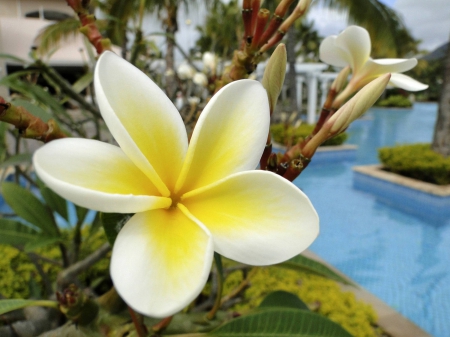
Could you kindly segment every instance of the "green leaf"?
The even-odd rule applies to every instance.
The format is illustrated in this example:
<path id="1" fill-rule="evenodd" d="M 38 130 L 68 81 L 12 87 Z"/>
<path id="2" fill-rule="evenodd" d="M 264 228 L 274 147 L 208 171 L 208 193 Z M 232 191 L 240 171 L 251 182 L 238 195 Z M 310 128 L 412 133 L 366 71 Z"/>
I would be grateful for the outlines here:
<path id="1" fill-rule="evenodd" d="M 0 58 L 3 58 L 10 59 L 17 62 L 22 64 L 26 64 L 27 62 L 27 61 L 16 56 L 11 54 L 1 53 L 0 54 Z"/>
<path id="2" fill-rule="evenodd" d="M 24 245 L 31 241 L 35 241 L 39 234 L 40 233 L 35 230 L 19 222 L 14 220 L 4 219 L 0 219 L 0 244 L 19 245 Z"/>
<path id="3" fill-rule="evenodd" d="M 296 295 L 285 291 L 276 291 L 267 295 L 263 300 L 259 306 L 259 308 L 275 308 L 273 307 L 288 308 L 305 310 L 309 310 L 308 306 Z"/>
<path id="4" fill-rule="evenodd" d="M 9 166 L 13 166 L 25 163 L 30 163 L 31 161 L 32 155 L 29 153 L 24 153 L 16 155 L 10 157 L 1 163 L 0 164 L 0 168 L 5 168 Z"/>
<path id="5" fill-rule="evenodd" d="M 5 313 L 30 306 L 43 306 L 55 308 L 58 308 L 58 304 L 56 301 L 42 300 L 35 300 L 15 299 L 8 299 L 4 300 L 0 300 L 0 315 L 5 314 Z"/>
<path id="6" fill-rule="evenodd" d="M 100 215 L 102 213 L 98 212 L 97 212 L 93 221 L 90 227 L 89 232 L 89 237 L 91 237 L 101 228 L 102 224 L 101 218 Z"/>
<path id="7" fill-rule="evenodd" d="M 50 236 L 59 236 L 53 216 L 49 210 L 41 203 L 39 199 L 26 189 L 14 183 L 4 182 L 2 185 L 2 193 L 5 200 L 16 214 L 20 217 L 39 228 L 46 234 Z"/>
<path id="8" fill-rule="evenodd" d="M 77 93 L 79 93 L 83 91 L 85 89 L 92 83 L 93 79 L 93 72 L 88 72 L 85 74 L 76 81 L 72 86 L 73 90 Z"/>
<path id="9" fill-rule="evenodd" d="M 58 195 L 45 185 L 42 181 L 38 179 L 37 184 L 40 190 L 41 194 L 44 199 L 46 203 L 51 209 L 59 214 L 67 221 L 69 221 L 69 219 L 66 200 Z"/>
<path id="10" fill-rule="evenodd" d="M 24 248 L 26 252 L 29 252 L 35 250 L 39 248 L 48 247 L 46 246 L 52 245 L 61 241 L 62 240 L 58 237 L 38 236 L 36 240 L 28 242 L 25 246 Z"/>
<path id="11" fill-rule="evenodd" d="M 268 309 L 266 310 L 239 317 L 228 322 L 207 334 L 209 336 L 220 337 L 279 337 L 353 337 L 339 325 L 328 319 L 318 314 L 306 310 L 288 309 Z"/>
<path id="12" fill-rule="evenodd" d="M 83 207 L 75 205 L 76 212 L 77 216 L 77 222 L 83 223 L 84 220 L 86 216 L 89 211 L 90 210 Z"/>
<path id="13" fill-rule="evenodd" d="M 113 246 L 116 238 L 120 230 L 129 219 L 131 218 L 132 214 L 110 213 L 100 213 L 100 217 L 108 240 L 112 247 Z"/>
<path id="14" fill-rule="evenodd" d="M 41 119 L 45 122 L 48 122 L 52 117 L 53 119 L 52 115 L 37 105 L 23 99 L 16 99 L 12 101 L 13 104 L 17 106 L 21 106 L 24 108 L 33 115 L 40 118 Z"/>
<path id="15" fill-rule="evenodd" d="M 356 286 L 355 284 L 345 278 L 341 276 L 325 265 L 312 259 L 306 257 L 302 255 L 298 255 L 293 258 L 277 265 L 276 266 L 294 270 L 307 272 L 330 279 L 331 279 L 344 284 Z"/>
<path id="16" fill-rule="evenodd" d="M 56 99 L 39 85 L 33 85 L 24 81 L 20 79 L 20 75 L 21 76 L 36 72 L 36 70 L 29 70 L 25 71 L 20 71 L 4 77 L 0 80 L 0 84 L 8 87 L 19 92 L 25 96 L 34 99 L 45 106 L 49 107 L 54 114 L 70 117 L 65 110 Z"/>

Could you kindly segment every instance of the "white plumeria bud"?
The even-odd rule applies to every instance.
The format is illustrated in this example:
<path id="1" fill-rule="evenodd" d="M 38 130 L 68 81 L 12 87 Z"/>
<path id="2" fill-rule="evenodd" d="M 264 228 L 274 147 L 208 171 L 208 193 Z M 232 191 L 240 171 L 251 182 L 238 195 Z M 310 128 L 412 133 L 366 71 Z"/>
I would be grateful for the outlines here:
<path id="1" fill-rule="evenodd" d="M 336 93 L 339 93 L 343 88 L 348 79 L 349 73 L 350 75 L 350 70 L 351 70 L 349 66 L 347 66 L 341 70 L 336 78 L 333 82 L 330 89 L 335 90 Z"/>
<path id="2" fill-rule="evenodd" d="M 183 63 L 178 67 L 177 72 L 178 77 L 182 80 L 192 79 L 195 74 L 195 70 L 192 66 L 187 63 Z"/>
<path id="3" fill-rule="evenodd" d="M 367 111 L 377 100 L 382 94 L 390 80 L 391 74 L 386 74 L 379 77 L 368 84 L 364 87 L 351 99 L 338 110 L 324 125 L 324 129 L 328 129 L 328 125 L 330 127 L 328 132 L 333 135 L 341 133 L 355 120 Z"/>
<path id="4" fill-rule="evenodd" d="M 194 83 L 200 86 L 206 87 L 208 83 L 208 79 L 206 75 L 203 73 L 197 72 L 193 77 L 193 79 L 192 79 Z"/>
<path id="5" fill-rule="evenodd" d="M 307 158 L 311 158 L 319 146 L 328 139 L 337 135 L 346 130 L 351 123 L 365 113 L 377 100 L 385 89 L 390 79 L 390 74 L 386 74 L 379 77 L 368 84 L 362 89 L 326 121 L 318 133 L 311 138 L 311 139 L 302 150 L 302 154 Z"/>
<path id="6" fill-rule="evenodd" d="M 275 107 L 284 82 L 285 76 L 287 59 L 286 52 L 286 48 L 284 44 L 279 44 L 273 53 L 268 62 L 263 75 L 262 84 L 266 90 L 269 98 L 270 109 L 271 113 L 273 112 Z"/>
<path id="7" fill-rule="evenodd" d="M 205 52 L 202 57 L 203 64 L 205 69 L 210 72 L 215 73 L 217 65 L 217 58 L 215 54 L 210 52 Z"/>
<path id="8" fill-rule="evenodd" d="M 192 96 L 187 99 L 190 105 L 198 105 L 200 102 L 200 98 L 196 96 Z"/>

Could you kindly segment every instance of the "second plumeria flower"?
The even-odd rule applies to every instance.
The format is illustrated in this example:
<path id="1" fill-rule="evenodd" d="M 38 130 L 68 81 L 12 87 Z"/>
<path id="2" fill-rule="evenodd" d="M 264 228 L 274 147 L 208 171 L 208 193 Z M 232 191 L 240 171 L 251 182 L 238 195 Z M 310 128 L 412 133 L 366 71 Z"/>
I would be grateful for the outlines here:
<path id="1" fill-rule="evenodd" d="M 343 96 L 348 97 L 374 79 L 386 73 L 391 73 L 390 83 L 403 89 L 410 91 L 417 91 L 426 89 L 428 86 L 417 81 L 412 78 L 401 73 L 411 69 L 417 64 L 416 58 L 406 59 L 373 59 L 370 57 L 371 49 L 371 42 L 369 34 L 366 29 L 358 26 L 350 26 L 337 36 L 330 36 L 323 40 L 320 46 L 320 59 L 324 62 L 334 66 L 350 66 L 352 70 L 352 77 L 340 99 L 336 99 L 341 103 Z"/>
<path id="2" fill-rule="evenodd" d="M 120 147 L 94 140 L 69 138 L 50 142 L 35 153 L 33 161 L 37 174 L 51 188 L 65 198 L 79 205 L 104 212 L 135 213 L 120 231 L 113 247 L 110 270 L 114 285 L 123 299 L 138 312 L 155 317 L 167 317 L 189 305 L 201 292 L 209 276 L 214 251 L 228 258 L 250 265 L 267 265 L 281 262 L 298 254 L 309 246 L 318 235 L 319 225 L 317 213 L 304 193 L 288 181 L 270 172 L 255 170 L 264 148 L 269 128 L 269 106 L 266 91 L 259 82 L 247 80 L 236 81 L 224 87 L 210 100 L 199 118 L 189 144 L 182 118 L 168 97 L 142 72 L 113 53 L 107 52 L 100 57 L 95 72 L 94 80 L 98 103 L 104 120 Z"/>

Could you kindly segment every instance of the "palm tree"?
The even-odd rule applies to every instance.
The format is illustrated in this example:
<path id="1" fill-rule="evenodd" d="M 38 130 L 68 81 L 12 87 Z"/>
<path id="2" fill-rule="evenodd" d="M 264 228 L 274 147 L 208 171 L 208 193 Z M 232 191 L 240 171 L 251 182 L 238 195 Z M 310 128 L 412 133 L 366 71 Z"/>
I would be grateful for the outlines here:
<path id="1" fill-rule="evenodd" d="M 436 122 L 432 146 L 432 149 L 443 156 L 446 157 L 450 156 L 450 41 L 447 47 L 447 51 L 446 56 L 443 61 L 445 65 L 444 76 L 439 103 L 438 117 Z"/>

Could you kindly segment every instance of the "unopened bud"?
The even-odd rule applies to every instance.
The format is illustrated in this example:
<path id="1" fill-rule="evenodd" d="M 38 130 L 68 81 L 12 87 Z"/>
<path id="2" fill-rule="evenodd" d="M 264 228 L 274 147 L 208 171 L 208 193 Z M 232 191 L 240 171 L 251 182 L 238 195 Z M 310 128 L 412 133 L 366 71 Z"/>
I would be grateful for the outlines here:
<path id="1" fill-rule="evenodd" d="M 325 124 L 324 129 L 327 129 L 327 125 L 332 126 L 328 129 L 330 134 L 335 135 L 342 132 L 355 120 L 367 111 L 377 100 L 385 89 L 390 79 L 391 75 L 390 74 L 386 74 L 379 77 L 368 84 L 364 87 L 352 98 L 337 111 Z"/>
<path id="2" fill-rule="evenodd" d="M 273 112 L 277 102 L 280 93 L 282 89 L 285 77 L 287 59 L 286 48 L 284 44 L 279 44 L 273 53 L 268 62 L 263 76 L 262 83 L 267 92 L 269 100 L 270 110 L 271 114 Z"/>
<path id="3" fill-rule="evenodd" d="M 350 66 L 347 66 L 341 70 L 336 78 L 333 82 L 331 86 L 331 89 L 338 93 L 342 90 L 344 86 L 347 81 L 348 77 L 350 73 Z"/>

